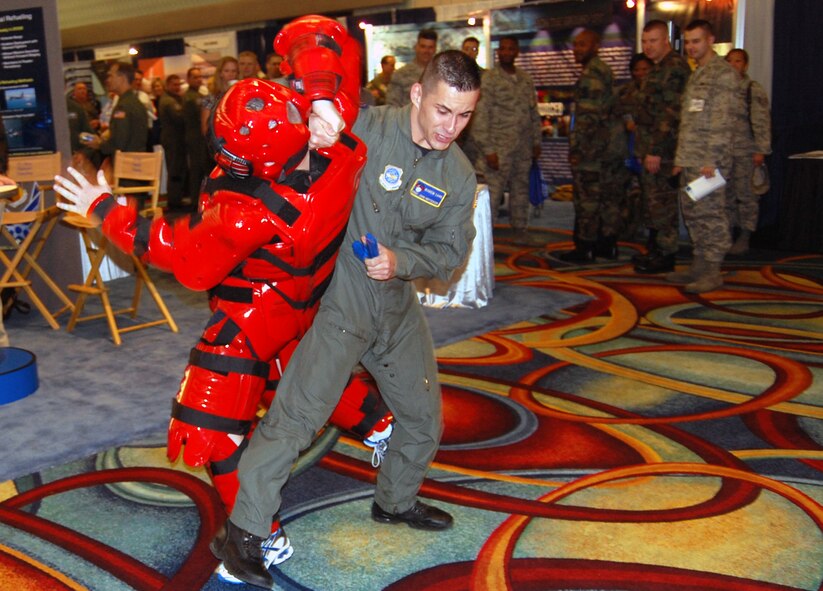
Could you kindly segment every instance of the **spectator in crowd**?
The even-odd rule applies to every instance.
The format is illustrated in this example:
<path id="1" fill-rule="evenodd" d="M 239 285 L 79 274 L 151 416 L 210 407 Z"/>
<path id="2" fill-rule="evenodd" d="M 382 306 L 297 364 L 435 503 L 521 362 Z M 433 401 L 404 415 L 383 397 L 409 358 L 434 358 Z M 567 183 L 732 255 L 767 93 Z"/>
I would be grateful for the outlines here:
<path id="1" fill-rule="evenodd" d="M 256 53 L 252 51 L 243 51 L 238 56 L 239 79 L 253 78 L 257 78 L 261 77 L 259 61 Z"/>
<path id="2" fill-rule="evenodd" d="M 569 135 L 569 159 L 573 176 L 573 199 L 575 215 L 574 249 L 559 256 L 564 262 L 589 263 L 599 257 L 617 259 L 617 235 L 620 228 L 621 191 L 615 189 L 615 162 L 622 167 L 622 161 L 610 152 L 611 129 L 616 123 L 612 115 L 614 77 L 611 68 L 599 58 L 600 34 L 587 29 L 579 33 L 573 41 L 574 60 L 582 66 L 582 71 L 574 89 L 574 110 L 575 122 Z"/>
<path id="3" fill-rule="evenodd" d="M 391 55 L 386 55 L 381 58 L 381 71 L 368 83 L 366 87 L 372 94 L 374 98 L 374 104 L 378 106 L 386 104 L 386 97 L 389 85 L 391 81 L 395 68 L 396 62 L 396 58 Z"/>
<path id="4" fill-rule="evenodd" d="M 632 78 L 616 90 L 616 97 L 612 116 L 622 124 L 619 137 L 615 139 L 626 147 L 627 157 L 617 182 L 617 189 L 623 191 L 624 198 L 621 210 L 622 228 L 620 234 L 622 238 L 631 241 L 635 240 L 640 229 L 646 227 L 642 219 L 642 202 L 641 177 L 642 165 L 637 157 L 636 148 L 636 121 L 643 82 L 654 64 L 642 53 L 637 53 L 631 57 L 629 68 Z"/>
<path id="5" fill-rule="evenodd" d="M 201 129 L 201 117 L 203 97 L 199 90 L 202 85 L 202 74 L 199 67 L 191 67 L 187 72 L 187 79 L 188 87 L 183 96 L 183 117 L 185 144 L 185 149 L 188 167 L 187 188 L 186 193 L 192 200 L 192 205 L 196 205 L 202 180 L 210 171 L 208 154 L 205 137 Z"/>
<path id="6" fill-rule="evenodd" d="M 472 118 L 458 139 L 457 143 L 474 166 L 477 167 L 477 162 L 481 155 L 480 150 L 472 133 L 472 126 L 475 118 Z M 477 62 L 479 50 L 479 40 L 474 37 L 468 37 L 462 43 L 461 50 L 465 54 Z M 486 70 L 478 65 L 481 74 Z"/>
<path id="7" fill-rule="evenodd" d="M 85 82 L 79 81 L 74 86 L 72 97 L 85 111 L 90 124 L 92 128 L 95 132 L 99 130 L 100 124 L 100 106 L 99 102 L 89 91 L 88 86 Z"/>
<path id="8" fill-rule="evenodd" d="M 180 76 L 173 74 L 166 77 L 165 92 L 160 98 L 158 116 L 161 128 L 161 143 L 163 147 L 168 175 L 167 188 L 167 202 L 169 209 L 178 210 L 184 207 L 183 199 L 185 190 L 187 164 L 186 160 L 185 129 L 183 114 L 181 93 L 182 83 Z"/>
<path id="9" fill-rule="evenodd" d="M 505 188 L 509 187 L 509 217 L 516 242 L 528 244 L 530 240 L 527 232 L 529 209 L 529 171 L 532 159 L 539 158 L 541 147 L 541 121 L 537 108 L 535 87 L 530 75 L 514 65 L 520 50 L 518 40 L 511 35 L 500 39 L 497 53 L 498 64 L 483 74 L 481 95 L 472 126 L 472 134 L 482 155 L 479 159 L 479 170 L 488 184 L 493 222 L 496 223 Z"/>
<path id="10" fill-rule="evenodd" d="M 109 89 L 117 98 L 117 105 L 113 108 L 109 128 L 100 135 L 83 142 L 88 147 L 99 150 L 103 157 L 113 157 L 117 150 L 129 152 L 145 152 L 148 138 L 148 121 L 145 108 L 137 98 L 132 88 L 134 76 L 134 68 L 130 63 L 116 62 L 109 67 L 106 81 Z"/>
<path id="11" fill-rule="evenodd" d="M 155 77 L 151 83 L 151 94 L 150 98 L 156 111 L 159 106 L 159 98 L 163 95 L 165 90 L 165 86 L 163 80 L 159 77 Z"/>
<path id="12" fill-rule="evenodd" d="M 771 123 L 768 97 L 764 88 L 757 82 L 750 79 L 747 73 L 749 61 L 748 53 L 742 49 L 733 49 L 726 55 L 726 60 L 740 75 L 740 90 L 746 109 L 742 111 L 737 121 L 733 168 L 728 191 L 729 219 L 732 228 L 739 232 L 728 253 L 739 256 L 748 252 L 751 234 L 757 229 L 760 195 L 754 193 L 752 180 L 756 168 L 765 166 L 765 156 L 771 152 Z"/>
<path id="13" fill-rule="evenodd" d="M 238 80 L 239 72 L 238 60 L 231 56 L 224 56 L 219 61 L 214 75 L 209 82 L 209 92 L 202 102 L 201 117 L 201 130 L 204 136 L 208 136 L 209 119 L 215 107 L 225 92 L 232 84 Z"/>
<path id="14" fill-rule="evenodd" d="M 266 57 L 265 66 L 267 79 L 277 82 L 282 84 L 284 76 L 280 68 L 283 58 L 278 53 L 269 53 Z"/>
<path id="15" fill-rule="evenodd" d="M 690 73 L 690 68 L 685 59 L 672 49 L 668 35 L 668 26 L 664 21 L 654 20 L 645 24 L 641 37 L 643 52 L 654 64 L 644 83 L 636 119 L 636 152 L 643 165 L 642 179 L 644 204 L 643 218 L 649 229 L 647 254 L 634 257 L 634 270 L 639 273 L 650 274 L 673 272 L 678 245 L 679 220 L 678 211 L 678 179 L 672 170 L 681 111 L 681 97 Z"/>
<path id="16" fill-rule="evenodd" d="M 112 79 L 107 75 L 103 85 L 105 89 L 106 93 L 101 103 L 99 122 L 99 132 L 103 132 L 108 129 L 111 121 L 111 117 L 119 98 L 118 94 L 111 88 Z"/>
<path id="17" fill-rule="evenodd" d="M 91 179 L 101 164 L 99 152 L 83 144 L 81 140 L 81 134 L 94 135 L 94 131 L 91 127 L 86 112 L 81 105 L 70 96 L 66 97 L 70 144 L 72 156 L 72 166 Z"/>
<path id="18" fill-rule="evenodd" d="M 713 50 L 714 36 L 711 24 L 704 20 L 694 20 L 685 28 L 684 43 L 687 54 L 698 64 L 685 87 L 673 174 L 682 173 L 685 185 L 701 177 L 712 178 L 719 172 L 726 179 L 730 178 L 737 121 L 745 107 L 739 92 L 740 84 L 737 72 Z M 667 281 L 686 284 L 685 291 L 692 293 L 703 293 L 715 290 L 723 284 L 720 267 L 731 245 L 731 236 L 727 212 L 726 187 L 722 186 L 698 200 L 693 200 L 685 191 L 680 194 L 680 207 L 693 245 L 691 265 L 687 271 L 670 273 L 666 277 Z"/>
<path id="19" fill-rule="evenodd" d="M 151 82 L 150 89 L 150 98 L 155 116 L 149 131 L 149 146 L 160 145 L 160 123 L 157 115 L 159 112 L 159 105 L 160 99 L 164 93 L 165 89 L 163 79 L 159 77 L 155 77 Z"/>
<path id="20" fill-rule="evenodd" d="M 156 113 L 154 110 L 154 106 L 148 94 L 143 89 L 143 72 L 139 69 L 135 69 L 135 76 L 132 87 L 138 99 L 145 108 L 147 112 L 147 123 L 150 130 L 153 125 L 153 123 L 156 119 Z"/>
<path id="21" fill-rule="evenodd" d="M 437 42 L 438 36 L 436 31 L 432 29 L 423 29 L 419 31 L 414 49 L 415 57 L 413 61 L 402 67 L 393 74 L 386 93 L 386 104 L 396 106 L 403 106 L 410 103 L 410 90 L 413 84 L 417 83 L 425 68 L 437 51 Z"/>
<path id="22" fill-rule="evenodd" d="M 461 47 L 461 51 L 476 61 L 479 56 L 480 41 L 475 37 L 471 36 L 463 40 Z M 485 69 L 481 68 L 481 72 Z"/>

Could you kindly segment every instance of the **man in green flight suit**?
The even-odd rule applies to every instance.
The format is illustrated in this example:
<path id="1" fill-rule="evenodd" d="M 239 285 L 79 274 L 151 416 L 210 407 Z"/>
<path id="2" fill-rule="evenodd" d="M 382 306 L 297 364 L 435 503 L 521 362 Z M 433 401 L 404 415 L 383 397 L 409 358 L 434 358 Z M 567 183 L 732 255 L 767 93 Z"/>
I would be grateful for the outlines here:
<path id="1" fill-rule="evenodd" d="M 436 277 L 447 280 L 466 257 L 475 232 L 472 218 L 476 187 L 474 168 L 453 142 L 468 123 L 479 97 L 480 77 L 476 62 L 458 50 L 449 50 L 436 55 L 410 91 L 411 104 L 401 107 L 382 106 L 361 111 L 352 131 L 367 145 L 369 155 L 355 199 L 344 244 L 359 242 L 370 232 L 378 241 L 378 255 L 361 261 L 349 248 L 341 249 L 332 279 L 313 324 L 288 363 L 271 409 L 260 423 L 239 463 L 240 488 L 231 518 L 213 541 L 212 548 L 235 577 L 262 587 L 270 584 L 271 576 L 260 562 L 261 542 L 270 532 L 272 517 L 281 505 L 280 491 L 300 450 L 306 448 L 333 411 L 353 367 L 360 362 L 374 377 L 383 397 L 396 419 L 393 435 L 379 472 L 371 517 L 378 523 L 403 523 L 422 530 L 444 530 L 452 525 L 452 517 L 444 511 L 416 500 L 417 494 L 438 447 L 443 428 L 441 395 L 432 341 L 412 280 L 419 277 Z"/>
<path id="2" fill-rule="evenodd" d="M 146 151 L 148 136 L 148 126 L 146 110 L 132 89 L 132 83 L 134 79 L 134 68 L 130 63 L 116 62 L 109 67 L 107 78 L 108 87 L 118 96 L 117 101 L 112 113 L 109 129 L 101 135 L 82 142 L 87 146 L 93 149 L 99 149 L 102 155 L 113 157 L 117 150 L 128 152 L 142 152 Z"/>

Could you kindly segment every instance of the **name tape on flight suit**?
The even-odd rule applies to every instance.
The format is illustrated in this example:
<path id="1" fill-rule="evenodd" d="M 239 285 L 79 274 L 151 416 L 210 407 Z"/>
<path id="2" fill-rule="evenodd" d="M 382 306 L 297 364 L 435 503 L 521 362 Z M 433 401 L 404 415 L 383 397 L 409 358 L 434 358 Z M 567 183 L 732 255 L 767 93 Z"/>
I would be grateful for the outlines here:
<path id="1" fill-rule="evenodd" d="M 447 194 L 447 192 L 421 179 L 417 179 L 412 186 L 410 193 L 414 197 L 433 207 L 440 207 Z"/>

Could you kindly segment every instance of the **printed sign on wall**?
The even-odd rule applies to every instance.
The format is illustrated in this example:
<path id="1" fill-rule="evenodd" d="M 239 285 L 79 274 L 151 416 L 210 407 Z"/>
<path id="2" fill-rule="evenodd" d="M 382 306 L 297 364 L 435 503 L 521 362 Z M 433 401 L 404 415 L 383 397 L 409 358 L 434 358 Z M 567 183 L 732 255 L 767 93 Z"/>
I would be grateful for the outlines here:
<path id="1" fill-rule="evenodd" d="M 6 131 L 10 155 L 56 152 L 53 112 L 49 84 L 47 59 L 42 7 L 0 12 L 0 111 Z"/>

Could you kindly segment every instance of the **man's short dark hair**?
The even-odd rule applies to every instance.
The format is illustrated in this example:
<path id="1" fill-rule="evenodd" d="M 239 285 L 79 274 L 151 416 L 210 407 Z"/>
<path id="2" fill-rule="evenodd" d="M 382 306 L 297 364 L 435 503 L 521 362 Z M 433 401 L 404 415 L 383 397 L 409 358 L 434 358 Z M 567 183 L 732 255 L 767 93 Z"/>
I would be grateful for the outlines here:
<path id="1" fill-rule="evenodd" d="M 701 19 L 697 19 L 692 21 L 685 27 L 685 31 L 691 32 L 697 29 L 701 29 L 705 31 L 708 36 L 714 36 L 714 31 L 712 25 L 707 20 Z"/>
<path id="2" fill-rule="evenodd" d="M 458 50 L 446 50 L 435 55 L 426 67 L 421 77 L 420 81 L 425 89 L 431 89 L 439 80 L 445 82 L 449 87 L 461 92 L 466 92 L 480 89 L 480 70 L 475 60 Z"/>
<path id="3" fill-rule="evenodd" d="M 664 21 L 657 19 L 649 21 L 645 24 L 643 28 L 643 32 L 648 32 L 654 29 L 662 29 L 668 37 L 669 29 L 668 24 Z"/>
<path id="4" fill-rule="evenodd" d="M 394 56 L 392 55 L 384 55 L 381 59 L 381 65 L 385 65 L 389 60 L 394 58 Z"/>
<path id="5" fill-rule="evenodd" d="M 602 39 L 600 33 L 592 29 L 585 28 L 579 32 L 578 35 L 585 35 L 590 36 L 594 43 L 598 45 L 600 44 Z"/>
<path id="6" fill-rule="evenodd" d="M 437 42 L 438 38 L 438 34 L 435 30 L 430 28 L 420 30 L 417 37 L 418 41 L 421 39 L 433 40 L 431 41 Z"/>
<path id="7" fill-rule="evenodd" d="M 119 62 L 119 61 L 111 65 L 117 65 L 117 72 L 125 76 L 130 86 L 134 80 L 135 70 L 132 64 L 125 62 Z"/>
<path id="8" fill-rule="evenodd" d="M 186 77 L 189 78 L 195 70 L 199 71 L 202 69 L 198 66 L 192 66 L 187 70 Z"/>
<path id="9" fill-rule="evenodd" d="M 471 42 L 476 43 L 480 46 L 480 42 L 479 39 L 473 36 L 472 36 L 465 38 L 462 43 L 464 44 L 467 42 Z"/>
<path id="10" fill-rule="evenodd" d="M 499 38 L 498 46 L 502 41 L 507 40 L 513 42 L 519 49 L 519 40 L 516 36 L 512 35 L 505 35 Z"/>
<path id="11" fill-rule="evenodd" d="M 168 85 L 174 81 L 181 80 L 180 76 L 176 74 L 171 74 L 167 76 L 165 80 L 165 84 Z"/>

